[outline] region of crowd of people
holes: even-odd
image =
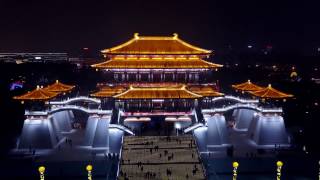
[[[204,179],[202,168],[192,136],[183,135],[185,136],[145,136],[125,137],[123,146],[119,177],[124,180],[135,179],[175,179],[178,177],[184,177],[187,179]]]

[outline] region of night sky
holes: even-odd
[[[318,8],[320,4],[303,1],[273,0],[260,1],[210,0],[189,1],[179,0],[173,1],[154,0],[106,1],[38,0],[0,0],[0,52],[65,52],[74,53],[83,47],[87,47],[96,50],[113,46],[125,41],[132,37],[134,32],[138,32],[142,35],[171,35],[176,31],[181,38],[193,44],[209,49],[222,50],[230,45],[235,49],[240,49],[245,47],[249,44],[258,49],[270,45],[279,51],[288,52],[299,52],[305,54],[313,54],[320,45],[320,28]]]

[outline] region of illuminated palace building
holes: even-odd
[[[133,38],[127,42],[113,48],[102,50],[104,57],[108,59],[107,61],[97,64],[91,66],[97,70],[102,70],[107,74],[106,77],[113,77],[113,80],[101,88],[99,92],[92,94],[92,96],[102,98],[116,99],[116,106],[126,111],[152,111],[156,112],[177,111],[181,110],[186,111],[198,105],[200,100],[207,97],[221,96],[222,94],[215,91],[214,86],[210,85],[202,85],[198,82],[205,82],[210,72],[222,67],[222,65],[216,64],[203,60],[211,55],[212,51],[206,50],[189,44],[182,40],[175,33],[172,37],[140,36],[136,33]]]
[[[44,101],[45,111],[26,111],[22,132],[17,144],[16,152],[25,153],[27,149],[36,149],[44,163],[53,159],[57,161],[91,161],[92,153],[96,159],[104,158],[103,154],[113,154],[116,158],[116,167],[110,167],[107,174],[114,172],[119,179],[126,179],[126,175],[137,178],[145,176],[142,171],[136,171],[136,163],[142,163],[146,171],[154,172],[153,166],[150,162],[157,164],[157,174],[165,174],[159,179],[164,179],[172,171],[176,176],[186,177],[185,170],[194,172],[194,179],[204,179],[205,175],[199,159],[193,157],[199,155],[200,159],[210,157],[226,157],[231,147],[234,151],[233,155],[237,157],[244,157],[249,153],[255,152],[259,149],[273,149],[280,146],[284,148],[290,147],[290,140],[287,135],[281,108],[269,108],[263,107],[266,101],[271,103],[280,99],[284,101],[293,96],[277,90],[270,85],[264,87],[256,85],[249,80],[243,83],[231,86],[239,96],[256,97],[251,99],[246,99],[223,94],[211,78],[222,65],[207,61],[212,51],[194,46],[180,39],[177,34],[170,36],[140,36],[136,33],[132,39],[113,48],[102,50],[105,61],[100,63],[91,65],[97,72],[102,74],[105,80],[97,84],[97,90],[93,90],[89,97],[68,97],[74,86],[64,84],[59,81],[43,88],[39,87],[23,95],[14,98],[23,102]],[[161,158],[165,153],[165,149],[172,154],[168,160]],[[63,141],[72,140],[73,151]],[[163,136],[178,138],[170,144],[170,138],[166,140]],[[160,148],[159,152],[150,150],[154,147]],[[113,166],[114,159],[105,166]],[[96,175],[106,173],[95,170]],[[86,116],[79,116],[79,112],[83,113]],[[151,155],[143,155],[150,151]],[[168,161],[175,156],[174,160]]]

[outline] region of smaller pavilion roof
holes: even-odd
[[[188,90],[187,90],[185,85],[181,86],[177,86],[159,87],[136,87],[130,86],[130,88],[126,91],[120,94],[113,96],[114,98],[123,99],[194,99],[202,97],[203,96],[194,93]]]
[[[17,96],[13,97],[14,99],[21,100],[47,100],[53,98],[59,94],[60,93],[52,92],[51,92],[39,87],[38,85],[37,88],[35,90],[28,92],[27,93],[20,96]]]
[[[178,38],[178,34],[174,32],[173,36],[140,36],[137,32],[132,39],[124,43],[109,49],[105,49],[101,51],[103,54],[118,55],[131,55],[135,54],[140,55],[162,55],[166,54],[177,55],[183,54],[184,55],[207,55],[212,53],[212,51],[200,48],[192,45]]]
[[[213,97],[222,96],[225,94],[216,91],[213,87],[206,85],[196,85],[192,86],[189,86],[186,88],[194,93],[198,94],[205,97]]]
[[[73,89],[76,86],[71,85],[67,85],[60,82],[58,81],[60,80],[56,80],[56,82],[50,85],[49,85],[46,87],[44,89],[51,92],[59,92],[59,93],[63,92],[67,92]]]
[[[262,87],[261,87],[252,83],[249,79],[247,82],[242,83],[234,85],[232,85],[233,88],[238,90],[245,91],[256,91],[261,90],[264,88]]]
[[[267,87],[261,90],[249,92],[250,93],[255,96],[263,98],[267,98],[278,99],[292,97],[294,96],[291,94],[287,94],[273,88],[272,87],[270,83]]]

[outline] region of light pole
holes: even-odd
[[[92,180],[92,164],[91,166],[90,164],[86,166],[86,170],[88,171],[88,180]]]
[[[237,178],[237,169],[239,165],[239,163],[237,162],[233,162],[233,180],[236,180]]]
[[[40,174],[40,180],[44,180],[46,178],[44,177],[45,167],[44,166],[40,166],[38,169],[38,170]]]
[[[277,163],[277,180],[280,180],[281,178],[281,169],[283,165],[283,162],[281,161],[277,161],[276,165]]]

